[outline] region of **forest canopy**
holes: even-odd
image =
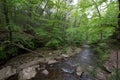
[[[48,47],[56,49],[62,46],[77,44],[79,44],[78,45],[82,43],[86,40],[90,42],[90,43],[94,43],[99,41],[103,41],[109,38],[113,39],[115,31],[116,33],[117,24],[117,20],[119,9],[117,0],[0,0],[0,49],[0,53],[2,53],[0,58],[5,58],[9,55],[15,55],[19,49],[18,47],[15,47],[15,45],[7,44],[5,42],[9,41],[13,43],[18,45],[23,48],[34,49],[38,47]],[[7,49],[9,51],[3,51]]]

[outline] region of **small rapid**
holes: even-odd
[[[74,68],[78,66],[81,66],[84,71],[86,71],[89,66],[91,66],[95,69],[97,66],[97,60],[93,50],[89,47],[88,46],[87,44],[85,48],[84,46],[84,49],[79,53],[71,57],[65,61],[60,64],[61,65],[63,66],[61,67],[63,71],[71,73],[75,71],[75,69]]]

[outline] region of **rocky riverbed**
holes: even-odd
[[[38,48],[37,52],[41,53],[39,54],[34,54],[32,53],[21,55],[17,57],[12,59],[6,63],[0,71],[0,80],[108,80],[108,78],[115,73],[111,70],[115,68],[116,67],[112,64],[114,63],[115,64],[114,60],[117,59],[114,57],[113,59],[113,53],[115,56],[115,51],[111,51],[111,55],[108,61],[107,60],[103,66],[104,66],[105,70],[102,69],[97,66],[97,62],[96,56],[95,56],[93,51],[89,48],[79,48],[73,49],[72,47],[68,47],[65,54],[63,51],[63,50],[43,50],[39,50]],[[45,56],[46,57],[40,57],[41,54]],[[111,73],[108,73],[109,72]]]

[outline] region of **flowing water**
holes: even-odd
[[[84,49],[82,51],[75,55],[65,60],[60,61],[57,63],[49,65],[46,66],[47,71],[48,69],[49,74],[47,75],[43,75],[40,70],[37,70],[37,73],[35,77],[31,79],[28,80],[94,80],[92,75],[90,74],[94,72],[96,67],[97,67],[97,60],[95,55],[91,48],[87,45],[83,45],[84,47]],[[78,67],[79,65],[82,69],[82,74],[80,76],[76,75],[76,67]],[[7,79],[10,80],[19,80],[17,79]]]

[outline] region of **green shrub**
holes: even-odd
[[[53,49],[57,49],[60,45],[60,41],[56,39],[51,39],[53,40],[48,41],[45,46]]]
[[[105,43],[99,43],[94,49],[96,54],[98,58],[98,65],[102,66],[100,65],[104,63],[103,62],[107,60],[109,56],[110,51],[109,46]]]
[[[7,58],[12,57],[16,55],[17,55],[18,49],[19,48],[14,45],[10,44],[5,44],[5,46],[4,50],[6,54],[6,55],[9,57]]]
[[[119,80],[120,78],[120,70],[119,68],[118,72],[117,74],[115,69],[113,73],[115,74],[111,75],[112,76],[108,79],[110,80]]]
[[[4,50],[4,46],[1,45],[0,48],[0,60],[3,59],[7,59],[7,55]]]
[[[34,43],[30,40],[33,39],[28,36],[24,34],[18,34],[20,33],[12,35],[15,36],[13,38],[13,42],[18,44],[27,48],[31,48],[32,50],[34,47]]]

